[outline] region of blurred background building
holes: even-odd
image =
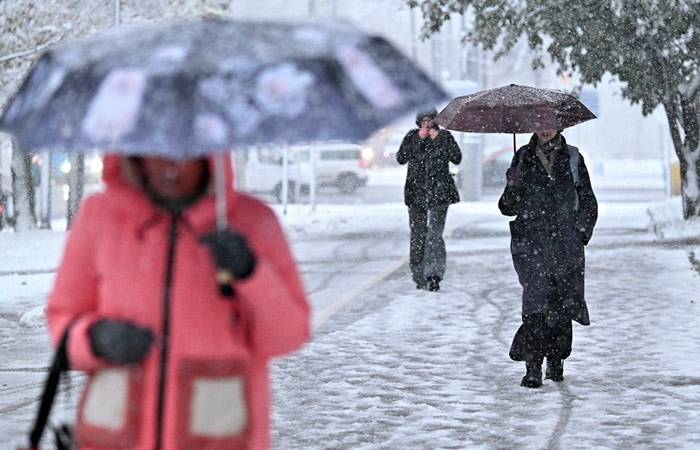
[[[50,0],[31,0],[25,3],[17,1],[3,2],[0,7],[6,14],[5,22],[0,21],[3,35],[13,39],[0,39],[0,68],[6,76],[0,82],[0,97],[6,97],[19,82],[34,56],[47,45],[96,33],[109,26],[165,18],[217,13],[240,18],[278,19],[303,18],[345,20],[366,31],[383,36],[399,48],[442,85],[451,97],[512,83],[580,92],[580,98],[599,118],[564,131],[568,141],[579,148],[586,159],[596,192],[634,190],[642,199],[671,195],[675,160],[664,114],[660,109],[645,118],[638,105],[632,105],[620,96],[621,84],[609,76],[596,86],[580,86],[574,74],[558,75],[554,64],[535,70],[531,67],[532,53],[524,42],[500,59],[494,61],[494,55],[461,41],[470,18],[455,13],[439,32],[426,39],[421,38],[423,23],[421,11],[409,8],[403,0],[185,0],[178,2],[167,0],[104,0],[81,3],[78,12],[70,0],[55,4]],[[402,201],[405,166],[397,166],[395,154],[405,133],[415,126],[413,114],[380,130],[367,141],[332,144],[346,146],[345,150],[331,149],[325,142],[310,150],[325,178],[316,184],[309,181],[310,156],[292,154],[289,200],[308,202],[310,187],[318,185],[319,195],[313,201],[367,203]],[[453,132],[465,156],[459,167],[452,167],[464,200],[489,199],[499,194],[505,182],[504,174],[512,156],[512,136],[503,134],[477,134]],[[281,149],[250,149],[234,154],[238,187],[271,202],[281,201]],[[51,155],[50,169],[51,187],[38,189],[37,216],[45,220],[65,213],[68,194],[67,183],[73,162],[67,154]],[[81,165],[86,193],[99,189],[99,158],[92,157]],[[6,154],[1,165],[4,195],[0,197],[0,217],[13,209],[7,189],[10,174]],[[40,174],[49,156],[36,154],[32,162],[36,175]],[[517,146],[525,144],[531,136],[517,135]],[[0,135],[0,145],[7,151],[7,142]],[[46,6],[54,5],[51,14]]]
[[[586,85],[581,87],[574,74],[558,75],[554,64],[535,70],[531,67],[532,53],[524,41],[508,55],[494,62],[493,54],[460,42],[469,18],[456,14],[443,26],[441,32],[426,39],[421,39],[422,17],[419,9],[411,9],[401,0],[235,0],[226,12],[236,17],[264,18],[313,17],[346,20],[363,29],[384,36],[410,56],[428,73],[441,82],[451,96],[465,95],[477,90],[492,88],[514,83],[571,92],[580,88],[580,100],[599,117],[564,132],[569,142],[580,148],[588,163],[589,169],[599,185],[622,186],[646,181],[643,186],[666,191],[670,189],[669,169],[675,159],[664,114],[659,108],[650,116],[643,116],[640,105],[633,105],[619,95],[622,84],[608,76],[596,86]],[[460,167],[461,188],[464,199],[476,199],[494,187],[500,188],[499,182],[512,154],[512,135],[478,135],[454,132],[466,157]],[[403,135],[414,125],[412,116],[387,128],[367,143],[374,151],[374,166],[390,165]],[[517,135],[517,146],[526,144],[530,135]]]

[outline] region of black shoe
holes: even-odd
[[[526,374],[523,378],[521,382],[521,386],[531,388],[538,388],[542,386],[542,376],[541,363],[535,362],[526,362]]]
[[[546,370],[545,379],[549,379],[555,382],[559,382],[563,381],[563,362],[561,359],[557,359],[547,358],[547,365]]]
[[[429,277],[426,289],[429,291],[437,292],[440,288],[439,286],[440,278],[436,277]]]

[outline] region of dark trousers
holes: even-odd
[[[436,277],[442,280],[446,266],[446,251],[443,236],[448,205],[430,208],[426,207],[409,207],[410,243],[410,267],[414,282],[422,285],[428,277]]]
[[[549,314],[532,314],[523,316],[523,322],[514,337],[510,351],[510,358],[516,361],[524,361],[541,363],[544,357],[564,360],[570,355],[572,347],[572,323],[571,319],[561,314]]]

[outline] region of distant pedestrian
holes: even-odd
[[[433,121],[437,114],[435,108],[417,113],[416,122],[419,128],[410,130],[405,136],[397,153],[397,161],[401,164],[409,163],[404,192],[405,202],[409,210],[410,242],[410,269],[417,288],[438,291],[440,282],[443,278],[446,266],[446,252],[443,234],[448,206],[459,201],[459,195],[454,181],[449,169],[449,163],[459,164],[462,157],[461,152],[455,140],[449,131],[442,129]]]
[[[506,174],[507,184],[499,202],[499,208],[504,215],[517,217],[510,223],[512,260],[522,288],[522,324],[516,333],[510,351],[511,359],[526,362],[526,374],[521,383],[522,386],[534,388],[542,385],[542,359],[547,358],[546,378],[558,382],[563,380],[563,360],[570,355],[572,347],[572,319],[583,325],[591,324],[584,296],[585,247],[591,238],[597,218],[597,204],[583,157],[576,147],[570,146],[558,131],[548,130],[535,133],[528,144],[518,150]]]

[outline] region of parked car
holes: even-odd
[[[323,186],[337,188],[341,193],[350,194],[366,184],[368,177],[365,160],[362,154],[362,147],[354,143],[341,143],[331,142],[290,147],[288,165],[288,202],[294,202],[300,194],[308,194],[312,173],[312,154],[315,158],[316,183],[319,187]],[[242,175],[241,189],[255,193],[271,194],[280,202],[282,198],[283,156],[281,147],[273,145],[249,147],[245,153],[244,171]]]
[[[245,155],[244,169],[240,186],[242,190],[255,193],[272,194],[278,201],[282,201],[283,171],[283,155],[282,150],[279,146],[271,145],[264,145],[246,148]],[[288,181],[288,190],[287,199],[289,203],[297,200],[297,188],[302,185],[302,180],[308,185],[309,176],[308,169],[301,164],[295,159],[296,153],[290,150],[289,154]]]
[[[359,188],[365,185],[368,179],[368,174],[362,146],[354,143],[335,143],[331,142],[294,147],[292,149],[295,161],[304,166],[303,172],[308,175],[307,180],[309,180],[312,172],[311,159],[315,154],[316,162],[316,182],[318,186],[330,186],[338,188],[341,193],[348,194],[353,193]],[[303,181],[302,188],[308,185],[308,181]]]
[[[503,188],[506,183],[505,172],[510,166],[513,156],[513,149],[510,145],[487,154],[482,161],[482,186],[485,188]]]

